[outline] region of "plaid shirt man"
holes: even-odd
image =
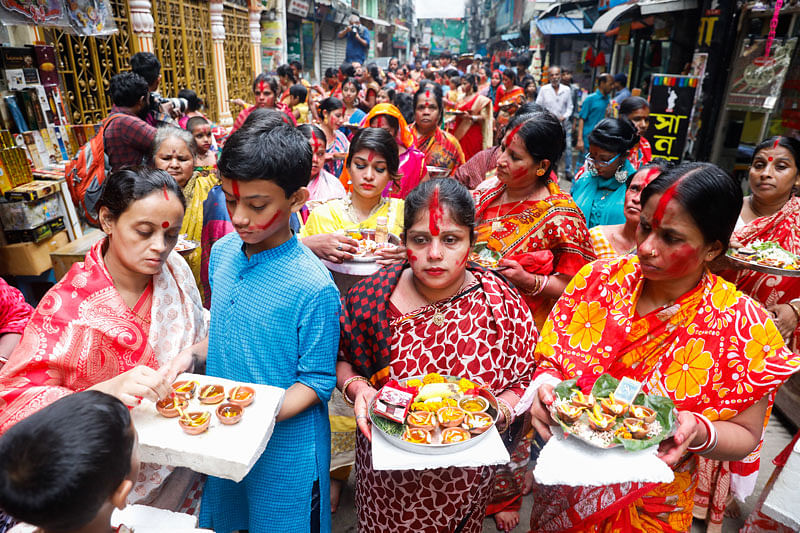
[[[157,130],[132,113],[114,105],[111,110],[111,114],[122,114],[110,120],[104,132],[104,147],[113,172],[127,166],[140,166],[151,153]]]

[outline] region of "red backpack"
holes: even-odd
[[[91,225],[99,227],[99,222],[97,218],[96,205],[102,191],[102,186],[106,177],[110,173],[111,169],[107,155],[104,150],[104,132],[111,120],[124,114],[115,113],[105,119],[96,135],[88,142],[79,149],[74,158],[67,163],[65,170],[65,178],[74,204],[79,211]]]

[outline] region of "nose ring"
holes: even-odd
[[[652,251],[651,249],[651,253],[650,256],[652,257],[656,257],[656,251],[654,248]]]

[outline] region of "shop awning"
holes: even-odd
[[[519,31],[515,31],[517,32],[513,32],[501,34],[501,39],[507,41],[511,41],[517,39],[521,37],[521,35]]]
[[[593,4],[596,6],[597,2],[577,1],[566,1],[562,2],[555,2],[549,7],[538,15],[537,19],[542,19],[553,15],[557,16],[576,9],[582,9]]]
[[[595,22],[591,30],[591,33],[604,33],[608,31],[613,23],[628,12],[639,7],[637,3],[627,3],[612,7],[598,18]]]
[[[586,34],[591,34],[591,30],[583,28],[583,18],[557,17],[550,17],[536,20],[536,24],[541,34],[550,35]]]
[[[697,0],[640,0],[638,4],[642,15],[649,15],[675,11],[694,9],[698,7],[698,3]]]
[[[382,19],[370,17],[364,15],[360,15],[360,18],[366,20],[370,22],[374,25],[376,25],[388,27],[392,25],[388,22]]]

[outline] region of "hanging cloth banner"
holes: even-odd
[[[0,0],[0,18],[4,25],[41,25],[67,27],[69,24],[65,13],[63,0]]]
[[[765,48],[765,57],[769,58],[771,49],[776,33],[778,22],[779,15],[783,4],[783,0],[776,0],[774,11],[770,24],[770,29],[769,31]]]
[[[80,35],[95,36],[109,35],[116,32],[117,28],[114,21],[112,8],[108,0],[63,0],[70,24],[76,33]]]

